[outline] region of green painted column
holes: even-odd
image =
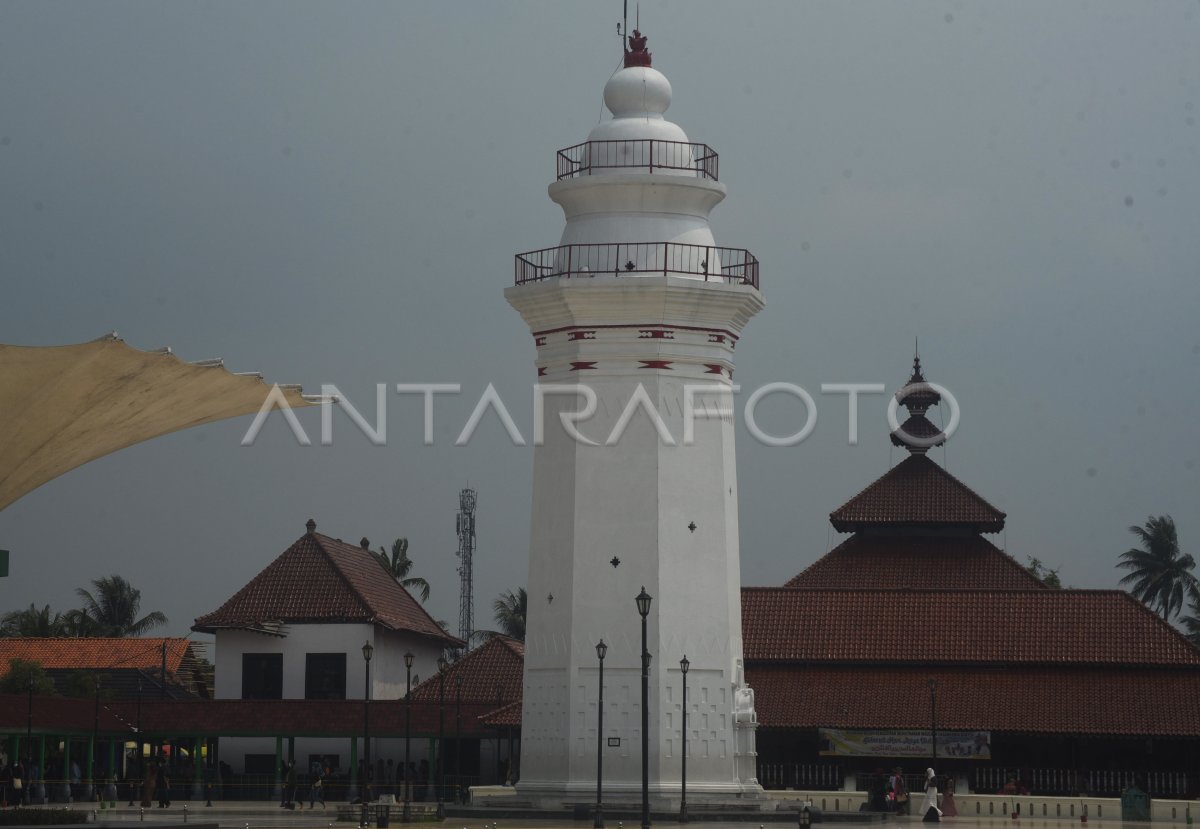
[[[39,790],[44,803],[46,798],[45,782],[46,756],[46,739],[45,735],[40,735],[38,739],[38,779]]]
[[[64,736],[63,741],[61,772],[63,784],[69,794],[69,800],[73,800],[75,792],[71,789],[71,739]]]
[[[202,739],[196,736],[193,743],[193,751],[192,755],[193,763],[193,783],[191,800],[204,800],[203,781],[203,759],[201,755],[202,745]]]
[[[349,803],[355,800],[358,796],[357,767],[358,769],[358,744],[357,737],[350,737],[350,759],[349,782],[346,798]]]
[[[282,792],[282,744],[283,739],[280,735],[275,738],[275,776],[273,796],[275,800],[282,802],[283,795]]]
[[[116,749],[119,741],[111,738],[108,742],[108,756],[107,763],[108,771],[106,777],[106,795],[111,795],[110,803],[115,806],[115,795],[107,790],[107,784],[111,782],[115,789],[116,780],[118,779]]]
[[[87,750],[85,775],[86,799],[90,801],[94,798],[95,784],[95,757],[96,741],[94,736],[89,736],[87,742]]]

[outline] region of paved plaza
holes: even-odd
[[[345,817],[350,806],[330,803],[326,809],[283,810],[275,804],[246,801],[216,802],[211,808],[202,805],[174,806],[169,809],[146,809],[143,815],[139,807],[120,806],[99,813],[91,805],[49,806],[43,808],[95,811],[97,823],[119,825],[143,823],[147,826],[217,825],[234,829],[253,829],[257,827],[293,827],[309,829],[357,826],[355,821],[339,820],[339,812]],[[523,818],[506,819],[497,816],[498,810],[458,810],[442,822],[430,817],[413,821],[415,825],[444,827],[453,829],[591,829],[591,819],[576,821],[566,818],[540,820]],[[943,823],[961,829],[1061,829],[1079,824],[1079,820],[1038,818],[1016,820],[996,818],[956,817],[943,819]],[[791,827],[798,826],[794,815],[786,812],[765,813],[761,819],[715,820],[693,819],[691,823],[709,829],[745,829]],[[919,817],[890,815],[882,820],[854,820],[853,815],[842,813],[824,825],[849,829],[856,827],[915,827],[922,822]],[[639,829],[639,820],[635,819],[606,819],[606,829]],[[1121,827],[1123,821],[1090,819],[1083,827]],[[664,829],[678,829],[682,823],[655,818],[654,826]],[[1186,821],[1155,820],[1154,825],[1186,827]],[[402,825],[398,818],[399,807],[394,807],[389,821],[393,828]]]

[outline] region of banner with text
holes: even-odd
[[[931,736],[929,731],[881,731],[820,728],[819,736],[823,744],[820,754],[830,756],[912,757],[930,757]],[[990,731],[953,731],[937,733],[937,757],[990,760]]]

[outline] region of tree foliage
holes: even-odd
[[[392,578],[406,589],[418,592],[422,602],[426,602],[430,594],[430,584],[423,578],[409,575],[413,566],[413,562],[408,556],[409,541],[405,538],[397,538],[392,544],[390,556],[385,548],[381,546],[378,552],[371,551],[372,555]]]
[[[1028,563],[1025,569],[1032,575],[1048,587],[1054,589],[1062,589],[1063,586],[1059,574],[1060,568],[1051,568],[1035,557],[1027,557]]]
[[[48,604],[40,609],[32,602],[27,609],[11,611],[0,617],[0,637],[60,637],[68,635],[68,623],[62,614],[52,611]]]
[[[141,593],[122,577],[117,574],[93,580],[92,585],[95,593],[84,588],[77,588],[76,593],[84,604],[80,610],[70,615],[77,631],[74,635],[111,636],[140,636],[153,627],[167,622],[167,618],[161,611],[154,611],[139,618]]]
[[[18,659],[10,659],[8,672],[0,680],[0,694],[25,694],[29,692],[31,679],[33,684],[33,693],[37,695],[53,695],[55,691],[54,684],[37,661]]]
[[[1193,572],[1195,561],[1191,555],[1182,553],[1179,546],[1176,526],[1170,515],[1150,516],[1143,526],[1132,526],[1128,529],[1141,542],[1141,547],[1134,547],[1121,555],[1117,567],[1131,571],[1119,581],[1124,585],[1128,584],[1133,595],[1168,620],[1180,613],[1186,599],[1200,599],[1200,584]]]
[[[518,587],[515,591],[511,590],[503,592],[496,600],[493,605],[495,621],[499,627],[499,632],[514,639],[525,640],[528,598],[526,588]]]
[[[1189,610],[1189,615],[1185,616],[1180,619],[1181,624],[1188,639],[1198,648],[1200,648],[1200,596],[1192,596],[1190,601]]]

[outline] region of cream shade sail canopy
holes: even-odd
[[[38,347],[0,344],[0,511],[47,481],[90,461],[142,441],[179,430],[259,411],[272,389],[258,373],[230,373],[219,359],[185,362],[165,348],[145,352],[131,347],[113,333],[84,344]],[[298,386],[279,386],[286,405],[296,409],[320,402],[320,397],[304,396]]]

